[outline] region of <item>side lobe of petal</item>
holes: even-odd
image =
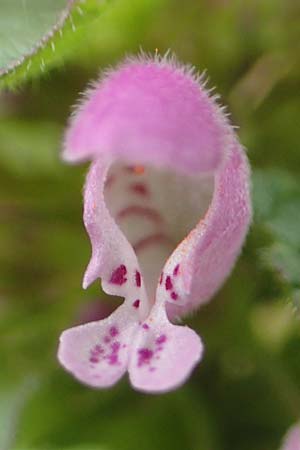
[[[135,334],[134,343],[130,353],[129,370],[129,374],[131,383],[135,389],[146,392],[166,392],[175,389],[186,381],[195,366],[201,358],[203,353],[203,345],[198,335],[187,326],[175,326],[170,323],[161,309],[157,312],[159,308],[154,307],[150,316],[144,323],[139,326],[139,331]]]
[[[140,300],[140,306],[139,311],[141,315],[146,315],[148,311],[148,301],[144,283],[142,283],[138,286],[136,282],[136,272],[140,274],[140,270],[136,255],[131,245],[111,215],[105,203],[104,194],[104,186],[110,162],[98,158],[91,166],[87,176],[84,195],[84,223],[90,238],[92,247],[92,256],[84,276],[83,287],[86,288],[99,277],[102,281],[102,287],[105,292],[109,294],[124,297],[131,303],[138,299]]]
[[[181,243],[173,253],[164,267],[164,273],[166,277],[170,277],[171,283],[175,285],[177,298],[173,299],[166,295],[163,285],[158,285],[157,296],[168,301],[167,309],[170,317],[181,316],[196,308],[201,304],[207,302],[220,287],[231,271],[244,241],[252,216],[250,195],[249,176],[249,168],[246,156],[243,150],[237,142],[233,141],[225,161],[216,173],[215,178],[215,190],[211,204],[204,218],[199,223]],[[180,269],[177,275],[173,274],[177,265]]]
[[[64,331],[61,336],[58,352],[58,358],[61,364],[79,380],[85,384],[95,387],[108,387],[116,383],[123,375],[127,371],[128,359],[132,337],[137,327],[137,322],[133,319],[127,306],[123,304],[109,317],[101,321],[93,322],[75,327]]]

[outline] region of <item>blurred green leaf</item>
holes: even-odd
[[[50,449],[76,449],[81,446],[89,448],[87,444],[98,449],[147,450],[170,448],[175,450],[216,449],[217,438],[213,432],[209,414],[206,410],[202,397],[198,394],[196,400],[190,388],[186,387],[168,395],[156,396],[149,396],[134,392],[125,381],[110,390],[93,390],[80,384],[61,369],[47,374],[40,388],[27,404],[23,411],[16,439],[17,448],[41,448],[46,441]]]
[[[11,449],[12,450],[109,450],[108,447],[102,447],[90,445],[84,445],[82,446],[74,446],[68,447],[70,446],[65,447],[59,446],[59,448],[57,447],[53,447],[45,446],[36,448],[30,447],[19,447]]]
[[[0,5],[1,10],[0,23],[0,87],[15,87],[23,82],[48,70],[52,67],[63,63],[65,59],[76,50],[76,45],[85,35],[85,29],[102,11],[107,1],[95,0],[29,0],[25,2],[21,0],[1,0]]]
[[[65,0],[45,0],[41,2],[37,0],[31,0],[27,2],[23,2],[19,0],[1,0],[1,7],[0,26],[1,30],[0,39],[0,74],[5,74],[23,62],[23,59],[36,52],[43,44],[46,40],[50,39],[52,34],[58,29],[62,27],[64,22],[70,13],[73,1]]]
[[[49,174],[62,169],[62,164],[59,160],[58,153],[62,131],[59,126],[51,122],[6,120],[0,123],[0,161],[2,166],[11,173],[28,177],[35,175],[41,176]]]
[[[76,446],[78,445],[73,446],[69,446],[65,447],[66,446],[52,447],[47,446],[37,447],[16,447],[9,449],[12,450],[111,450],[107,447],[97,446],[86,444],[88,445]]]
[[[253,175],[253,198],[255,214],[255,224],[264,230],[270,238],[269,243],[259,250],[259,256],[264,265],[273,270],[288,287],[295,307],[299,308],[297,292],[300,286],[300,235],[299,231],[300,217],[300,188],[296,178],[287,172],[277,169],[270,169],[268,170],[256,170]]]
[[[16,430],[19,424],[19,419],[27,401],[33,393],[37,386],[37,381],[35,377],[29,376],[22,381],[10,382],[5,381],[1,373],[0,394],[0,446],[1,450],[9,450],[14,441]]]

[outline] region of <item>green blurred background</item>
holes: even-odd
[[[112,0],[102,3],[94,1],[91,13],[73,41],[66,44],[69,51],[53,64],[48,54],[32,76],[25,76],[22,68],[5,76],[0,96],[0,386],[0,450],[274,450],[279,448],[282,437],[289,426],[300,418],[300,324],[299,319],[300,291],[300,191],[299,184],[300,162],[300,5],[298,0]],[[62,330],[80,321],[89,308],[97,307],[100,297],[108,307],[111,300],[103,297],[98,282],[86,291],[81,288],[82,275],[89,258],[90,245],[82,224],[82,188],[87,166],[67,166],[59,158],[63,131],[72,106],[90,79],[95,79],[102,68],[115,63],[129,53],[137,53],[141,49],[151,52],[173,50],[181,61],[193,63],[200,71],[207,69],[210,87],[216,86],[224,104],[228,105],[242,142],[247,148],[253,171],[254,222],[242,255],[231,277],[213,301],[188,321],[202,336],[206,345],[206,356],[186,385],[172,393],[156,396],[133,392],[126,379],[110,390],[93,390],[79,384],[58,365],[56,358],[58,336]],[[19,33],[10,24],[19,15],[18,0],[0,0],[0,52],[5,60],[5,23],[8,33]],[[21,2],[24,8],[35,2]]]

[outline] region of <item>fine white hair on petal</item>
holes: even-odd
[[[236,127],[230,123],[230,119],[231,115],[228,110],[228,106],[221,104],[221,95],[212,93],[216,91],[216,85],[208,89],[209,79],[206,68],[200,73],[193,65],[189,63],[184,64],[179,61],[175,53],[168,49],[162,56],[159,52],[151,53],[141,49],[138,55],[126,55],[123,61],[115,66],[109,66],[104,69],[101,69],[97,78],[89,82],[85,90],[79,94],[79,98],[74,104],[71,110],[69,121],[69,127],[71,127],[73,122],[77,116],[85,106],[86,101],[88,101],[98,87],[117,73],[128,66],[135,64],[155,64],[160,67],[167,67],[179,72],[190,79],[197,84],[198,84],[202,91],[205,92],[216,107],[216,112],[219,116],[219,119],[231,127],[233,132]]]

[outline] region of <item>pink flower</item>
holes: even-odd
[[[76,162],[91,159],[92,164],[87,177],[84,195],[84,222],[92,243],[92,256],[83,280],[83,288],[87,287],[98,278],[102,278],[102,289],[109,294],[124,297],[124,303],[106,319],[69,329],[62,333],[58,355],[63,366],[82,382],[95,387],[108,387],[117,382],[128,369],[131,384],[137,389],[150,392],[168,391],[182,384],[202,357],[203,345],[198,335],[186,326],[172,325],[172,321],[187,314],[209,300],[228,276],[241,249],[251,218],[249,187],[249,169],[246,156],[225,114],[205,89],[200,76],[195,76],[193,68],[180,66],[174,58],[143,57],[127,60],[114,71],[110,71],[88,91],[71,121],[65,137],[64,157],[67,161]]]
[[[296,425],[289,430],[284,440],[281,450],[300,450],[300,426]]]

